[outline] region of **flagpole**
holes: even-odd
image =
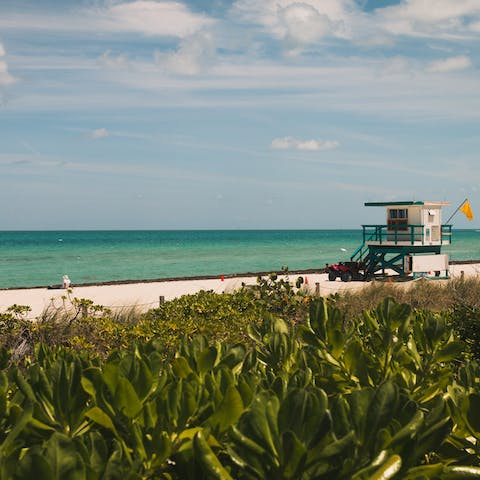
[[[457,208],[454,212],[449,218],[446,222],[447,226],[449,224],[451,220],[454,216],[460,209],[468,200],[468,198],[466,198]]]

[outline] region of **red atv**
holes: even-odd
[[[364,268],[362,262],[339,262],[339,263],[330,265],[326,264],[325,272],[328,273],[328,277],[329,281],[336,281],[337,278],[339,278],[344,282],[348,282],[354,280],[358,280],[362,281],[365,280],[365,275],[360,271]]]

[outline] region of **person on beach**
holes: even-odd
[[[71,282],[71,281],[68,276],[69,275],[65,275],[67,274],[63,275],[63,285],[62,285],[64,289],[66,289],[70,288]]]

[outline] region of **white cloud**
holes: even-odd
[[[108,138],[106,137],[114,138],[125,138],[143,140],[148,140],[152,137],[143,133],[139,133],[124,131],[112,131],[102,127],[88,132],[85,134],[90,138],[95,139]],[[80,131],[85,132],[83,129],[68,129],[66,130]]]
[[[9,73],[8,68],[7,62],[1,58],[0,59],[0,87],[4,87],[12,84],[15,83],[16,79]],[[5,49],[2,43],[0,43],[0,57],[5,57],[6,53]]]
[[[412,65],[408,58],[401,56],[396,56],[385,60],[385,61],[380,67],[379,71],[380,75],[388,77],[406,75],[404,74],[412,75],[414,70]]]
[[[209,32],[204,31],[196,34],[183,40],[175,53],[165,54],[159,52],[155,52],[155,60],[157,64],[161,65],[169,72],[185,75],[194,75],[202,72],[208,69],[213,63],[215,59],[216,51],[215,43],[212,34]]]
[[[15,83],[15,78],[9,74],[8,70],[8,66],[6,62],[2,60],[0,60],[0,86],[7,86],[11,84]]]
[[[107,1],[105,6],[93,8],[80,8],[64,13],[49,12],[21,13],[1,14],[0,19],[0,28],[19,30],[25,29],[34,31],[41,30],[47,30],[51,32],[65,31],[70,33],[75,32],[94,32],[95,34],[108,32],[125,33],[135,33],[153,36],[170,36],[182,38],[191,35],[205,27],[213,24],[215,20],[205,15],[192,12],[182,3],[170,1],[138,0],[131,2],[120,2]]]
[[[106,11],[104,20],[109,27],[113,30],[129,31],[145,33],[151,35],[166,35],[183,37],[191,35],[207,25],[211,24],[213,21],[204,15],[192,13],[186,6],[178,2],[169,1],[161,2],[149,0],[139,0],[137,1],[113,5]]]
[[[99,128],[90,132],[89,137],[93,139],[99,139],[109,137],[110,135],[109,131],[105,128]]]
[[[314,139],[306,140],[302,140],[289,136],[285,137],[273,139],[271,143],[271,148],[278,149],[292,149],[308,151],[320,151],[336,149],[340,145],[338,141],[326,140],[318,140]]]
[[[403,0],[397,5],[377,9],[375,15],[384,29],[395,35],[403,35],[445,37],[452,36],[463,37],[471,22],[476,20],[480,14],[480,2],[476,0]]]
[[[428,72],[437,73],[441,73],[462,70],[469,68],[472,64],[471,60],[468,56],[463,55],[459,56],[451,57],[431,62],[426,69]]]
[[[112,55],[111,50],[107,50],[98,59],[101,64],[109,68],[115,68],[120,69],[131,68],[128,60],[128,56],[124,54],[120,54],[116,56]]]
[[[317,48],[328,40],[339,39],[347,41],[359,46],[391,45],[397,36],[408,36],[453,39],[467,39],[477,38],[480,27],[480,0],[401,0],[395,5],[377,8],[372,12],[366,12],[361,9],[358,3],[353,0],[236,0],[232,10],[232,15],[247,23],[261,26],[266,33],[286,43],[286,48],[301,51],[308,47]]]
[[[265,0],[261,2],[254,0],[238,0],[234,6],[233,12],[245,21],[262,25],[264,29],[273,36],[296,44],[307,45],[328,37],[346,38],[350,36],[350,31],[353,12],[359,12],[354,2],[349,0],[306,0],[302,1],[282,0]]]
[[[311,5],[304,3],[294,3],[282,8],[278,8],[278,31],[281,37],[285,38],[286,41],[293,44],[308,45],[321,39],[335,34],[335,24],[331,21],[327,15],[321,13]]]

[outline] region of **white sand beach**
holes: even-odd
[[[47,308],[63,308],[64,304],[68,308],[71,304],[69,300],[75,298],[92,300],[95,304],[114,309],[124,309],[135,306],[140,310],[145,311],[159,306],[161,296],[166,301],[188,294],[193,294],[202,290],[211,290],[218,293],[230,292],[241,287],[242,283],[255,285],[257,277],[252,276],[228,278],[192,279],[115,284],[111,285],[79,286],[72,285],[70,293],[63,289],[32,288],[0,290],[0,312],[4,312],[9,307],[13,305],[28,305],[31,309],[27,317],[33,320],[41,314]],[[338,279],[334,282],[328,281],[327,274],[314,274],[308,273],[302,275],[307,283],[303,288],[308,288],[313,294],[318,286],[320,295],[327,295],[349,289],[361,289],[370,283],[355,281],[344,283]],[[476,276],[480,274],[480,264],[455,264],[450,266],[450,277],[454,278],[463,274],[467,276]],[[294,283],[299,274],[291,274],[289,278]]]

